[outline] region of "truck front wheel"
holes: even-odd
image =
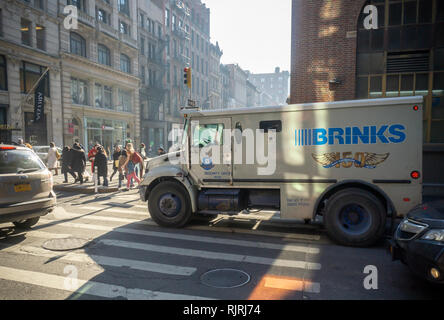
[[[353,188],[342,190],[333,195],[328,201],[324,217],[324,223],[329,237],[339,244],[350,246],[364,247],[372,245],[382,237],[385,229],[386,217],[386,210],[380,200],[372,194],[364,190]]]
[[[148,209],[153,220],[160,226],[179,228],[187,224],[191,217],[191,207],[188,193],[184,187],[178,183],[172,182],[163,182],[159,184],[150,192],[148,200]]]

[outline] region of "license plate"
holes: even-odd
[[[22,192],[31,191],[31,186],[28,182],[28,184],[19,184],[14,186],[15,193],[16,192]]]

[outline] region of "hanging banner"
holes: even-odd
[[[42,79],[38,85],[35,91],[34,98],[34,102],[35,106],[34,111],[34,123],[39,123],[43,120],[44,116],[44,102],[45,82],[46,84],[45,79]]]

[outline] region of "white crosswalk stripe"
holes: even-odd
[[[3,248],[2,251],[11,253],[36,256],[50,258],[54,258],[56,257],[60,260],[75,262],[79,262],[91,265],[100,266],[100,265],[116,267],[128,267],[132,269],[164,274],[184,276],[190,276],[198,269],[190,267],[182,267],[173,265],[154,263],[142,261],[101,256],[92,254],[90,255],[83,253],[76,253],[72,252],[66,253],[49,251],[41,248],[30,246],[20,246],[16,245],[11,247]]]
[[[196,296],[170,293],[140,289],[135,289],[92,281],[79,279],[72,281],[65,276],[61,276],[19,269],[0,266],[0,279],[12,281],[54,289],[62,290],[72,292],[80,295],[90,295],[98,297],[111,298],[121,297],[131,300],[210,300],[212,298]]]

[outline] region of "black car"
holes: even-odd
[[[394,260],[400,260],[408,266],[416,274],[432,282],[437,283],[444,284],[444,201],[436,201],[430,203],[421,205],[412,210],[407,216],[399,225],[390,244],[390,250]]]

